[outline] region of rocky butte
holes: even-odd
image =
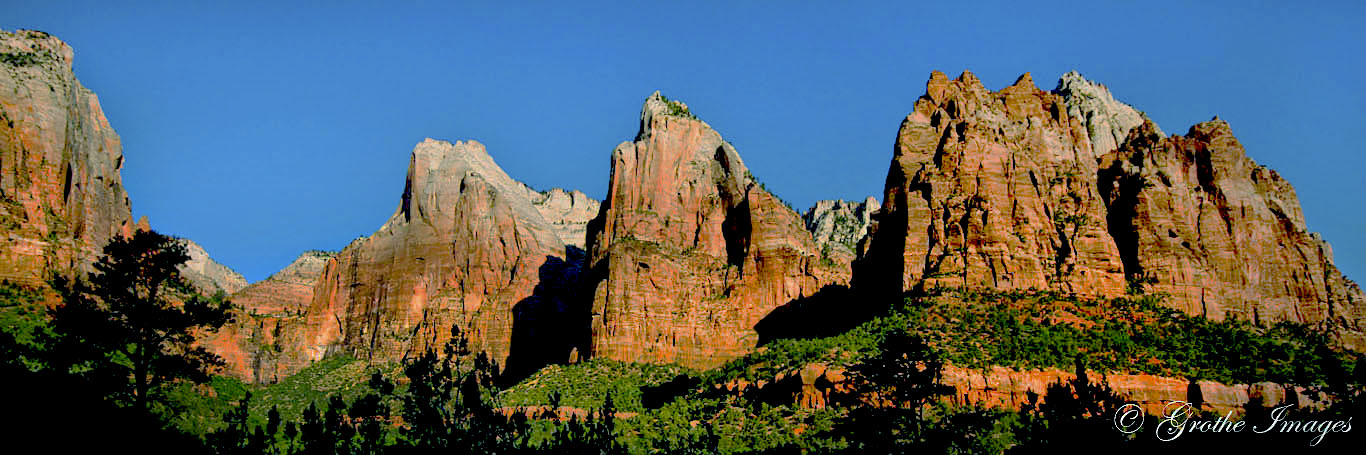
[[[754,326],[772,310],[793,300],[815,294],[827,285],[847,283],[848,271],[822,264],[820,252],[798,214],[762,187],[746,167],[736,150],[706,123],[696,118],[683,103],[666,99],[657,92],[646,100],[640,116],[640,127],[635,139],[621,144],[613,151],[608,193],[601,212],[589,227],[589,252],[593,282],[591,356],[638,362],[673,363],[700,368],[712,367],[753,350],[759,340]]]
[[[123,163],[121,143],[101,109],[97,96],[79,83],[72,71],[73,49],[64,42],[43,32],[22,30],[14,32],[0,31],[0,223],[5,233],[0,245],[0,279],[33,286],[42,285],[50,272],[65,274],[88,271],[109,239],[118,234],[131,234],[131,208],[119,171]]]
[[[989,91],[968,71],[953,80],[936,71],[898,133],[881,209],[877,213],[854,272],[856,289],[891,295],[920,287],[941,285],[1006,289],[1055,289],[1087,295],[1114,296],[1138,285],[1173,294],[1167,303],[1186,312],[1218,319],[1233,317],[1263,323],[1291,321],[1325,326],[1347,346],[1360,350],[1366,317],[1361,290],[1334,268],[1330,249],[1320,237],[1307,231],[1298,201],[1289,183],[1247,157],[1227,123],[1217,120],[1193,126],[1185,136],[1167,136],[1138,111],[1114,100],[1106,89],[1069,72],[1052,92],[1037,89],[1028,73],[1001,91]]]

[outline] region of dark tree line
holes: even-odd
[[[581,419],[576,415],[561,423],[557,396],[550,397],[551,405],[534,417],[553,424],[544,441],[533,441],[530,418],[520,409],[500,408],[497,398],[497,366],[482,353],[474,354],[468,348],[468,341],[458,327],[452,327],[452,336],[439,355],[430,350],[405,365],[403,372],[407,387],[400,388],[377,371],[371,375],[367,393],[350,403],[334,394],[323,409],[310,403],[299,422],[281,423],[278,410],[272,408],[264,425],[253,426],[248,423],[250,395],[225,417],[226,427],[208,438],[216,451],[223,454],[310,454],[366,455],[382,453],[413,453],[450,452],[478,454],[516,454],[551,453],[602,454],[622,453],[615,432],[615,407],[609,394],[604,405]]]

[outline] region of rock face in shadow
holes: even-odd
[[[1084,124],[1070,115],[1063,97],[1037,88],[1027,73],[1011,86],[996,92],[986,90],[975,76],[966,71],[954,81],[935,71],[911,114],[905,118],[898,133],[882,204],[856,272],[855,286],[881,294],[896,294],[921,286],[943,285],[1008,289],[1053,289],[1095,295],[1117,295],[1125,290],[1124,270],[1105,224],[1105,205],[1096,190],[1096,157]]]
[[[449,338],[452,325],[457,325],[470,337],[472,350],[486,352],[503,366],[508,362],[517,306],[569,308],[558,288],[540,285],[553,272],[545,267],[553,261],[565,262],[568,248],[534,204],[528,187],[509,178],[493,161],[482,144],[472,141],[451,143],[428,139],[415,147],[400,204],[393,216],[373,235],[354,241],[326,264],[303,316],[301,335],[285,339],[284,350],[301,352],[312,361],[331,353],[344,353],[377,362],[396,361],[414,356],[429,348],[438,349]]]
[[[34,31],[0,32],[0,227],[5,238],[0,241],[0,279],[30,285],[43,285],[49,273],[73,274],[87,272],[101,253],[103,247],[114,235],[132,233],[130,203],[120,175],[123,158],[120,139],[106,118],[95,94],[81,85],[72,72],[73,50],[65,43],[45,33]]]
[[[1334,265],[1330,246],[1317,234],[1309,232],[1293,187],[1277,173],[1250,160],[1227,122],[1217,119],[1192,126],[1186,134],[1164,137],[1151,121],[1134,130],[1120,149],[1103,157],[1098,182],[1109,208],[1110,229],[1117,242],[1128,274],[1148,282],[1150,289],[1172,295],[1166,302],[1186,312],[1220,319],[1232,317],[1259,323],[1286,321],[1328,325],[1349,348],[1364,349],[1362,330],[1366,325],[1366,298],[1356,284],[1346,279]]]
[[[769,312],[786,302],[813,294],[826,284],[847,282],[847,272],[821,264],[820,252],[798,215],[756,182],[736,151],[717,132],[691,114],[683,103],[666,99],[657,92],[646,99],[636,140],[620,144],[613,152],[608,196],[598,217],[590,224],[589,254],[593,283],[591,355],[625,361],[671,363],[704,369],[749,352],[758,342],[754,326]]]

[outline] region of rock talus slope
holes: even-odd
[[[131,206],[120,176],[123,159],[120,139],[106,118],[94,93],[82,86],[72,72],[73,49],[55,37],[36,31],[0,32],[0,222],[5,238],[0,241],[0,279],[31,285],[42,285],[49,272],[68,274],[87,271],[112,236],[131,233]]]
[[[640,129],[634,141],[621,143],[613,152],[608,195],[598,218],[589,225],[589,251],[593,282],[591,355],[625,361],[675,363],[692,367],[710,367],[750,351],[757,344],[756,323],[775,308],[797,298],[813,295],[826,285],[847,282],[847,272],[822,266],[819,250],[797,214],[756,183],[735,149],[707,124],[693,116],[681,102],[668,100],[657,92],[646,100],[640,116]]]

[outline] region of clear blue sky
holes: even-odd
[[[1361,130],[1366,123],[1364,8],[1353,2],[1319,4],[1312,8],[1241,2],[1194,7],[1137,2],[1018,5],[1013,2],[967,6],[947,1],[926,5],[750,3],[739,6],[652,2],[508,8],[486,5],[450,6],[434,1],[377,7],[347,2],[345,7],[279,6],[272,2],[233,2],[228,6],[132,6],[116,2],[8,1],[0,10],[0,29],[35,28],[58,35],[76,49],[76,75],[99,95],[110,120],[123,139],[126,166],[123,173],[136,216],[147,215],[158,230],[195,239],[219,260],[254,281],[265,278],[306,249],[336,250],[379,227],[397,206],[411,148],[424,137],[480,140],[510,175],[537,188],[576,188],[600,199],[605,194],[611,148],[634,135],[641,101],[656,89],[683,101],[736,145],[756,175],[798,208],[829,198],[859,199],[880,193],[897,128],[935,68],[953,75],[968,68],[995,90],[1028,70],[1044,89],[1072,68],[1108,85],[1118,98],[1145,111],[1171,134],[1217,115],[1229,121],[1253,159],[1278,171],[1295,185],[1312,231],[1322,232],[1335,248],[1338,263],[1352,278],[1366,278],[1366,182]]]

